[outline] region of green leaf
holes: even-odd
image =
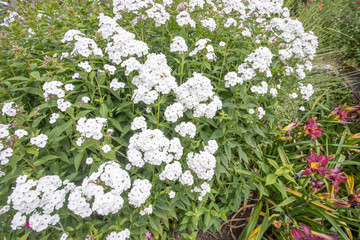
[[[156,232],[156,233],[161,235],[162,231],[163,230],[161,225],[160,222],[160,218],[152,216],[150,216],[148,217],[150,225]]]
[[[211,136],[210,139],[217,139],[223,137],[224,135],[223,129],[218,129],[214,131]]]
[[[46,134],[49,138],[50,139],[60,136],[60,134],[72,127],[72,122],[70,121],[62,125],[56,127],[48,133]]]
[[[34,165],[37,166],[38,166],[47,162],[47,161],[59,158],[59,156],[53,155],[48,155],[46,156],[45,156],[41,158],[36,161],[35,161]]]
[[[266,205],[266,211],[264,219],[262,221],[260,231],[258,232],[256,240],[261,240],[262,238],[262,237],[271,224],[270,220],[269,219],[269,208],[267,202]]]
[[[274,174],[269,174],[266,179],[266,185],[271,185],[275,183],[277,178],[278,177]]]
[[[255,206],[253,214],[250,217],[250,219],[244,230],[242,232],[238,239],[240,240],[249,239],[249,238],[257,223],[263,204],[261,201]]]
[[[279,204],[278,204],[274,207],[272,208],[274,208],[278,211],[283,211],[282,207],[283,209],[283,207],[292,203],[297,200],[296,199],[294,196],[290,196],[290,197],[286,199]]]
[[[84,155],[84,152],[80,152],[75,156],[74,160],[74,164],[76,172],[78,172],[79,167]]]
[[[36,79],[36,80],[40,80],[41,78],[40,73],[37,71],[33,71],[35,72],[31,72],[30,75],[32,77]]]
[[[19,80],[26,81],[31,80],[29,78],[22,76],[16,76],[8,79],[5,79],[10,81],[13,80]]]
[[[100,107],[100,116],[104,118],[107,118],[108,114],[108,109],[105,103],[102,103]]]

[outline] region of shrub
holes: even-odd
[[[300,21],[290,18],[290,11],[282,6],[282,1],[154,1],[114,1],[110,3],[64,1],[60,3],[16,3],[5,15],[1,41],[5,47],[1,50],[2,68],[0,73],[2,94],[1,157],[1,213],[1,225],[2,237],[45,238],[50,236],[94,239],[131,238],[139,239],[150,234],[165,239],[171,229],[196,232],[199,228],[203,230],[220,231],[221,222],[256,190],[259,198],[281,192],[281,198],[287,198],[285,185],[295,184],[295,174],[277,138],[286,137],[279,129],[297,118],[308,118],[318,101],[310,100],[315,88],[305,80],[306,73],[310,71],[318,42],[314,33],[305,31]],[[243,239],[248,239],[253,229],[249,226],[242,234]],[[307,135],[304,147],[314,144]],[[254,211],[259,214],[263,206],[259,204]],[[258,218],[252,218],[253,228]],[[275,175],[270,171],[277,167]]]

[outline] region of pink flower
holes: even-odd
[[[30,228],[30,225],[28,221],[26,224],[27,229],[28,228]]]
[[[360,4],[360,1],[357,1],[356,4]]]
[[[145,237],[150,239],[151,237],[151,233],[150,232],[146,232],[145,235]]]
[[[317,122],[313,119],[309,119],[304,125],[304,129],[306,133],[306,134],[310,135],[313,139],[315,142],[317,137],[322,135],[323,133],[323,132],[318,126]]]

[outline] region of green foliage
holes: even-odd
[[[140,20],[136,26],[131,23],[133,15],[129,14],[118,21],[121,26],[149,45],[152,53],[164,53],[178,84],[186,82],[196,71],[210,79],[216,96],[221,98],[223,105],[214,118],[195,117],[189,109],[182,118],[197,125],[196,138],[185,137],[180,140],[185,152],[180,160],[183,170],[188,170],[186,157],[188,153],[202,151],[210,140],[216,140],[219,146],[216,155],[216,166],[213,179],[207,182],[211,185],[211,191],[199,202],[198,193],[191,191],[192,187],[184,186],[169,180],[159,181],[159,175],[166,167],[147,164],[144,168],[132,167],[129,171],[131,182],[137,179],[148,179],[152,184],[151,195],[141,208],[135,208],[126,202],[120,212],[104,216],[94,213],[89,217],[81,218],[66,207],[57,210],[62,223],[39,233],[26,228],[14,231],[9,227],[16,210],[0,216],[0,237],[6,239],[58,239],[63,232],[68,233],[70,239],[85,239],[88,235],[95,239],[105,239],[110,232],[130,229],[132,239],[143,239],[146,232],[151,232],[156,239],[170,239],[173,231],[180,231],[186,239],[195,239],[199,231],[216,233],[221,231],[222,224],[248,200],[257,199],[256,205],[239,239],[263,239],[269,235],[277,239],[290,239],[292,227],[301,222],[310,225],[312,230],[327,233],[336,230],[343,239],[349,239],[348,230],[353,232],[354,238],[360,237],[356,230],[359,226],[359,214],[352,208],[334,211],[328,200],[335,199],[346,201],[350,193],[343,182],[338,193],[326,198],[312,191],[310,177],[303,176],[299,179],[296,175],[307,167],[304,157],[309,156],[311,149],[327,156],[335,153],[335,157],[329,164],[329,168],[342,166],[345,173],[357,175],[359,171],[357,140],[348,140],[348,136],[360,132],[356,124],[342,125],[328,117],[332,110],[338,103],[347,101],[350,94],[338,78],[325,75],[309,74],[303,83],[313,83],[317,91],[309,101],[289,98],[289,94],[297,90],[299,80],[294,76],[287,76],[284,71],[284,65],[279,56],[275,56],[270,67],[271,77],[260,74],[246,83],[226,88],[224,80],[226,73],[237,70],[247,57],[259,47],[280,48],[280,43],[263,41],[259,44],[239,34],[238,28],[217,28],[215,32],[210,32],[201,27],[195,29],[177,26],[174,15],[165,25],[156,28],[153,21]],[[104,49],[108,43],[96,32],[98,28],[98,14],[103,12],[113,17],[111,2],[73,1],[18,2],[12,7],[26,19],[10,25],[0,37],[2,47],[0,51],[0,98],[2,103],[13,101],[19,108],[15,117],[0,115],[1,124],[11,124],[29,132],[28,136],[13,141],[14,154],[3,168],[6,175],[0,179],[0,206],[4,206],[19,175],[27,175],[34,180],[49,175],[57,175],[80,186],[84,178],[97,171],[102,163],[112,160],[124,168],[128,162],[127,153],[130,138],[135,134],[130,125],[136,116],[145,116],[149,129],[161,129],[167,138],[180,137],[174,130],[177,124],[167,121],[163,113],[170,104],[176,101],[175,94],[160,94],[155,102],[147,106],[143,103],[134,104],[133,97],[135,86],[132,81],[136,73],[126,75],[123,67],[117,66],[116,74],[112,76],[107,72],[101,72],[104,64],[112,64],[107,56],[86,58],[79,56],[60,58],[63,52],[71,53],[74,45],[61,43],[61,39],[69,29],[78,29]],[[169,47],[174,36],[181,36],[186,39],[190,51],[199,39],[208,38],[212,40],[217,61],[208,61],[203,53],[193,57],[172,52]],[[110,135],[103,129],[101,141],[89,139],[79,147],[75,140],[82,135],[76,129],[78,120],[84,117],[89,118],[101,117],[107,119],[107,128],[114,129]],[[54,80],[75,85],[75,89],[66,94],[66,99],[73,104],[64,112],[59,112],[56,99],[44,100],[42,84]],[[303,124],[312,117],[316,117],[325,133],[314,142],[303,130],[303,126],[299,126],[290,136],[282,131],[284,127],[297,119]],[[259,85],[265,80],[272,88],[280,84],[278,98],[253,93],[250,87]],[[38,134],[46,134],[49,139],[45,148],[37,148],[28,140]],[[126,87],[116,91],[109,87],[111,79],[116,77],[125,83]],[[273,35],[254,25],[251,30],[254,35],[268,38]],[[88,59],[93,69],[89,74],[78,67],[78,63]],[[263,107],[267,114],[261,119],[255,114],[249,114],[249,109]],[[143,207],[152,204],[153,214],[142,216],[138,213]],[[313,16],[306,16],[305,29],[317,31],[320,27],[310,27]],[[332,182],[324,179],[325,185],[321,193],[331,192]],[[60,118],[53,124],[49,124],[51,113],[60,113]],[[106,153],[99,149],[107,143],[112,150]],[[271,227],[275,220],[281,222],[281,228]],[[89,156],[95,161],[90,165],[84,164]],[[204,181],[195,177],[195,186],[199,186]],[[208,9],[193,14],[213,14]],[[305,9],[299,5],[296,11],[305,14]],[[85,104],[81,99],[86,95],[91,101]],[[169,198],[169,191],[177,192],[175,198]],[[226,41],[226,48],[216,45],[221,41]],[[75,72],[80,72],[80,78],[71,78]],[[280,140],[284,136],[293,138],[287,142]],[[141,63],[145,63],[146,57],[138,57]],[[31,35],[27,31],[31,27],[35,33]],[[294,66],[301,61],[295,60],[290,63]],[[347,35],[350,28],[341,30]],[[299,106],[304,106],[306,111],[300,111]],[[217,16],[220,24],[225,20]],[[38,18],[37,13],[42,13],[44,17]]]

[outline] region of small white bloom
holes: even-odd
[[[249,114],[254,114],[255,113],[254,109],[250,109],[248,110]]]
[[[90,165],[91,164],[93,163],[93,159],[90,157],[89,156],[86,160],[86,164]]]
[[[88,103],[90,100],[90,98],[86,96],[85,96],[81,98],[81,102],[86,103]]]
[[[175,197],[176,193],[174,191],[170,191],[169,194],[169,198],[171,198],[171,199]]]
[[[104,152],[105,153],[109,153],[107,152],[111,151],[111,147],[107,144],[101,147],[101,148]]]
[[[74,90],[75,86],[72,84],[65,84],[64,87],[66,91],[70,91]]]
[[[305,107],[303,106],[302,106],[298,109],[301,111],[305,111]]]
[[[15,130],[14,135],[18,137],[20,139],[25,136],[29,134],[28,133],[27,131],[22,129],[17,129],[19,130]]]

